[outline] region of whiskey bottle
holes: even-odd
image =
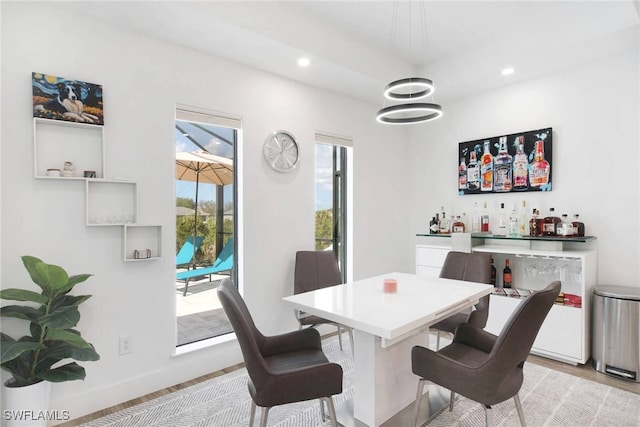
[[[452,233],[464,233],[465,231],[465,226],[463,222],[461,220],[460,216],[456,216],[454,221],[452,225],[452,230],[451,228]]]
[[[511,288],[512,286],[512,272],[510,267],[510,263],[509,259],[505,259],[505,267],[503,270],[503,287],[506,288]]]
[[[468,190],[477,190],[480,188],[479,177],[480,175],[475,150],[470,153],[470,159],[469,163],[467,167],[467,186]]]
[[[500,143],[498,155],[495,158],[495,165],[494,190],[497,192],[509,192],[512,188],[512,156],[508,154],[507,145],[507,137],[504,136],[499,139]]]
[[[572,225],[574,229],[574,234],[577,236],[581,237],[585,236],[585,227],[584,223],[580,222],[579,219],[579,214],[574,214],[574,220],[572,223]]]
[[[527,156],[524,151],[524,136],[521,135],[516,138],[517,144],[517,151],[513,159],[513,190],[522,191],[528,189],[528,161]]]
[[[561,220],[559,217],[555,216],[555,210],[553,207],[549,209],[549,215],[544,218],[543,227],[543,236],[553,236],[557,235],[557,230]]]
[[[467,189],[467,167],[465,163],[465,158],[461,157],[460,161],[459,170],[459,183],[458,181],[459,190],[463,190]]]
[[[549,184],[550,164],[544,159],[544,142],[541,140],[536,141],[534,162],[532,162],[529,172],[529,180],[531,187],[542,187]]]
[[[533,209],[532,213],[532,217],[529,222],[529,232],[530,236],[541,236],[542,234],[542,225],[543,221],[539,217],[538,219],[539,213],[538,209]]]
[[[493,157],[490,152],[490,141],[486,140],[484,143],[484,152],[481,158],[480,164],[481,186],[481,190],[485,192],[490,192],[493,190],[494,170],[494,166]]]
[[[483,209],[481,215],[481,232],[490,232],[490,220],[486,202],[484,202]]]

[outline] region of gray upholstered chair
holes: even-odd
[[[428,381],[451,390],[450,410],[453,410],[453,394],[457,393],[482,404],[485,408],[487,427],[491,426],[492,422],[491,406],[509,399],[514,398],[521,425],[525,425],[524,416],[518,394],[523,382],[523,367],[539,330],[561,289],[561,282],[555,281],[542,290],[534,293],[521,302],[506,323],[498,337],[470,323],[464,323],[458,326],[452,343],[436,352],[420,346],[412,347],[412,372],[420,377],[414,410],[414,426],[416,425],[424,387]]]
[[[294,284],[294,294],[297,294],[335,285],[342,284],[343,282],[336,256],[333,251],[297,251],[295,261]],[[338,323],[316,316],[296,311],[296,317],[299,323],[299,327],[308,326],[314,327],[321,324],[331,324],[337,326],[340,349],[343,349],[342,340],[342,329],[345,328],[348,332],[351,344],[352,353],[353,355],[353,333],[351,329]]]
[[[489,284],[491,280],[491,254],[487,253],[470,253],[451,251],[446,256],[440,275],[441,278],[469,281]],[[487,295],[478,302],[471,313],[466,312],[454,314],[431,326],[431,329],[435,329],[437,333],[436,350],[440,348],[440,338],[441,332],[447,332],[453,334],[458,325],[468,322],[480,328],[484,328],[487,322],[489,309],[489,296]]]
[[[248,388],[253,401],[249,425],[253,427],[256,405],[262,407],[260,426],[265,427],[270,408],[274,406],[320,398],[320,405],[323,422],[325,418],[324,401],[328,408],[332,426],[336,427],[337,423],[332,396],[342,392],[343,369],[340,365],[328,361],[322,350],[319,332],[315,329],[309,328],[273,336],[265,336],[257,329],[244,301],[231,281],[226,277],[218,287],[217,294],[225,312],[236,334],[243,356],[249,377]]]

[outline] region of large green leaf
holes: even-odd
[[[12,288],[10,289],[6,289],[0,290],[0,298],[5,300],[26,301],[35,302],[41,304],[45,304],[48,302],[48,298],[44,295],[29,290],[17,289]]]
[[[86,341],[78,334],[70,331],[58,329],[49,329],[46,334],[45,341],[62,341],[70,345],[80,348],[89,348],[90,344]]]
[[[80,319],[80,312],[76,306],[72,306],[68,307],[63,307],[52,312],[40,318],[40,324],[49,328],[56,329],[68,329],[76,326]]]
[[[60,294],[55,298],[54,298],[50,304],[50,312],[59,309],[60,307],[73,306],[77,306],[91,297],[91,295],[74,296],[66,294]]]
[[[68,284],[69,282],[70,287],[69,289],[73,288],[76,284],[86,281],[88,278],[92,276],[92,274],[80,274],[78,275],[74,275],[69,277]]]
[[[73,380],[77,380],[84,379],[86,374],[84,368],[74,362],[61,366],[38,375],[38,376],[44,380],[52,382],[61,382]]]
[[[43,289],[47,295],[52,296],[64,291],[69,281],[69,276],[63,268],[55,265],[45,263],[37,258],[29,256],[23,256],[22,259],[25,267],[29,273],[32,280],[35,283]]]
[[[35,308],[31,307],[22,306],[14,305],[9,305],[0,308],[0,317],[9,317],[28,320],[35,323],[38,323],[40,317],[43,313],[39,310]]]
[[[0,364],[3,364],[16,358],[28,351],[32,351],[44,348],[43,344],[36,342],[26,342],[6,341],[3,333],[2,340],[0,343]]]

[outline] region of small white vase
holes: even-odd
[[[11,427],[46,427],[50,418],[49,409],[51,383],[47,381],[43,381],[32,385],[21,387],[7,387],[5,382],[2,387],[2,426]]]

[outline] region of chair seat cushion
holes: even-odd
[[[490,354],[470,346],[454,342],[439,351],[440,354],[457,361],[469,367],[474,368],[481,366],[489,360]]]
[[[263,358],[267,366],[268,377],[262,378],[265,380],[258,388],[251,379],[248,384],[250,394],[258,406],[265,407],[270,407],[288,403],[310,400],[342,393],[343,370],[339,364],[329,362],[321,350],[305,349],[280,354]],[[263,380],[256,377],[257,381]]]

